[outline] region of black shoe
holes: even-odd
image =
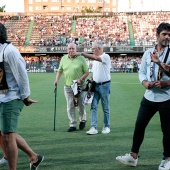
[[[84,122],[80,122],[79,127],[80,130],[83,130],[85,127],[86,121],[82,121]]]
[[[76,127],[70,127],[67,131],[67,132],[71,132],[76,131]]]

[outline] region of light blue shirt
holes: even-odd
[[[151,75],[150,70],[151,72],[151,66],[153,66],[153,81],[157,81],[157,78],[159,66],[156,63],[152,64],[150,54],[150,52],[154,53],[153,52],[155,48],[151,48],[146,51],[145,52],[142,58],[142,61],[141,66],[139,72],[139,79],[142,84],[142,80],[151,81]],[[146,89],[144,96],[147,100],[155,102],[161,102],[166,101],[170,99],[170,86],[166,87],[161,89],[155,86],[151,89]],[[165,81],[170,80],[170,79],[164,72],[161,79],[161,81]],[[163,61],[163,56],[166,56],[162,54],[165,52],[163,51],[159,56],[160,61],[164,62]],[[170,53],[166,62],[166,64],[170,65]]]
[[[22,99],[22,100],[26,98],[30,95],[30,92],[29,81],[26,69],[26,65],[25,61],[19,52],[16,47],[15,47],[11,44],[9,44],[6,48],[4,52],[4,64],[6,74],[6,78],[9,89],[6,93],[1,93],[0,96],[0,103],[3,102],[7,102],[16,99]],[[7,45],[6,43],[0,46],[0,56],[2,56],[3,54],[3,50],[6,45]]]

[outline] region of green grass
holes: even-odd
[[[112,73],[111,94],[110,102],[111,112],[111,133],[107,135],[100,134],[103,126],[103,114],[101,108],[101,103],[99,106],[99,127],[98,125],[99,134],[97,135],[88,136],[85,132],[90,128],[90,106],[86,106],[87,116],[87,121],[86,128],[82,131],[77,130],[76,132],[70,133],[66,132],[69,126],[66,110],[66,103],[63,90],[64,79],[62,77],[57,90],[57,104],[56,127],[56,131],[53,131],[54,101],[54,86],[55,74],[51,73],[29,73],[31,92],[31,98],[38,100],[38,103],[28,107],[25,107],[22,112],[20,118],[18,133],[25,138],[27,142],[35,152],[43,154],[45,159],[39,169],[44,170],[75,170],[73,169],[82,170],[128,170],[132,169],[139,170],[156,170],[162,157],[162,136],[160,128],[159,116],[156,114],[147,127],[145,138],[140,150],[140,157],[138,165],[136,168],[129,167],[120,163],[115,160],[116,156],[130,152],[134,126],[140,102],[145,90],[143,86],[139,82],[137,73],[130,74],[126,73]],[[23,152],[19,151],[18,164],[17,170],[25,170],[29,169],[29,163],[28,158]],[[0,168],[4,170],[8,168]],[[78,112],[77,114],[77,120],[78,118]]]

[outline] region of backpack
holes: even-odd
[[[3,55],[1,56],[0,57],[0,90],[8,90],[8,85],[6,79],[6,75],[4,66],[4,52],[6,48],[9,44],[8,42],[7,44],[3,50]]]

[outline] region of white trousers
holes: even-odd
[[[75,112],[76,110],[74,106],[74,95],[72,90],[71,87],[68,87],[64,86],[64,91],[67,103],[67,111],[68,117],[70,121],[70,127],[76,127],[77,122],[76,119],[76,114]],[[78,105],[79,119],[80,123],[82,121],[86,121],[86,116],[85,105],[83,103],[85,94],[86,93],[82,91],[79,95],[78,100]]]

